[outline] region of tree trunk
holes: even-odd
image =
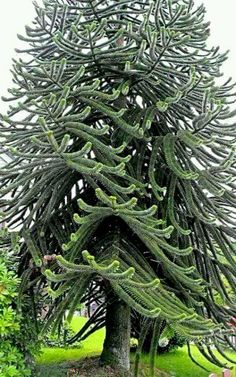
[[[109,365],[113,367],[117,367],[125,371],[129,371],[130,367],[130,307],[123,301],[113,292],[109,292],[107,299],[108,299],[106,315],[106,334],[104,342],[103,349],[100,360],[102,365]]]

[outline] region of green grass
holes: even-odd
[[[205,371],[192,362],[187,353],[187,347],[183,347],[183,348],[172,351],[166,354],[163,354],[156,357],[156,367],[161,370],[165,371],[169,373],[174,377],[208,377],[210,373]],[[195,360],[202,365],[211,372],[216,374],[221,377],[222,368],[218,368],[206,360],[200,353],[196,347],[192,347],[192,354]],[[149,355],[142,355],[142,363],[147,364],[149,361]],[[235,369],[232,377],[236,377]],[[236,361],[236,355],[233,355],[235,359]]]
[[[42,354],[37,361],[41,366],[42,371],[45,367],[45,372],[41,372],[43,377],[50,376],[48,377],[64,376],[63,371],[63,366],[57,367],[55,364],[66,362],[75,362],[89,356],[94,356],[99,355],[101,351],[105,333],[105,329],[103,329],[96,332],[83,342],[82,347],[78,349],[43,348]],[[156,361],[156,367],[161,370],[165,371],[176,377],[208,377],[209,373],[203,370],[193,363],[188,356],[186,347],[175,350],[167,354],[157,356]],[[221,368],[216,367],[204,359],[204,358],[194,346],[192,350],[193,357],[201,364],[211,372],[217,373],[221,377]],[[72,327],[74,331],[78,331],[86,321],[86,318],[75,317],[72,322]],[[142,364],[148,364],[149,360],[147,355],[142,355]],[[229,354],[234,358],[236,359],[236,354]],[[235,370],[232,377],[236,377],[236,372]]]
[[[38,357],[37,362],[41,364],[59,363],[67,361],[74,361],[78,360],[87,356],[92,356],[99,355],[102,349],[103,342],[106,330],[102,329],[93,334],[84,341],[81,348],[75,349],[50,348],[42,348],[42,355]],[[71,324],[72,329],[76,332],[86,323],[86,318],[80,317],[74,317]]]

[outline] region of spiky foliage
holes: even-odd
[[[26,36],[19,36],[28,46],[18,52],[26,54],[28,60],[14,60],[13,76],[16,86],[8,91],[12,95],[4,100],[13,101],[7,116],[2,116],[1,137],[10,160],[1,171],[1,203],[7,208],[4,212],[5,219],[12,227],[21,225],[25,243],[25,251],[22,258],[22,269],[27,270],[31,253],[38,271],[50,254],[57,254],[51,260],[51,269],[41,269],[51,284],[50,292],[55,298],[55,304],[49,314],[49,324],[58,325],[69,306],[69,319],[78,303],[86,297],[97,297],[99,290],[92,288],[108,281],[116,293],[144,317],[154,318],[156,335],[159,317],[182,334],[196,340],[202,353],[214,363],[219,363],[210,349],[210,339],[206,345],[206,351],[202,347],[201,338],[209,334],[219,350],[224,342],[231,344],[227,335],[229,318],[236,314],[235,304],[222,283],[223,275],[235,293],[235,191],[235,125],[225,121],[233,117],[229,105],[235,100],[230,80],[219,87],[215,81],[220,75],[219,69],[226,58],[217,48],[210,49],[205,45],[210,29],[204,18],[204,6],[195,8],[191,0],[125,1],[71,0],[47,0],[42,8],[36,5],[37,16],[32,26],[26,28]],[[215,300],[216,291],[220,294],[228,306],[220,306]],[[102,324],[101,311],[92,318]],[[92,293],[88,296],[87,287]]]

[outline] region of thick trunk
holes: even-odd
[[[130,367],[130,308],[124,301],[120,300],[118,296],[111,292],[108,296],[108,300],[106,316],[106,335],[100,360],[103,365],[110,365],[114,367],[117,367],[125,371],[129,371]]]

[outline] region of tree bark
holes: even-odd
[[[130,307],[123,301],[112,291],[108,295],[107,299],[108,299],[106,315],[106,334],[103,346],[103,349],[100,360],[102,365],[109,365],[113,367],[119,368],[123,370],[128,372],[130,369],[130,331],[131,327],[130,314]]]

